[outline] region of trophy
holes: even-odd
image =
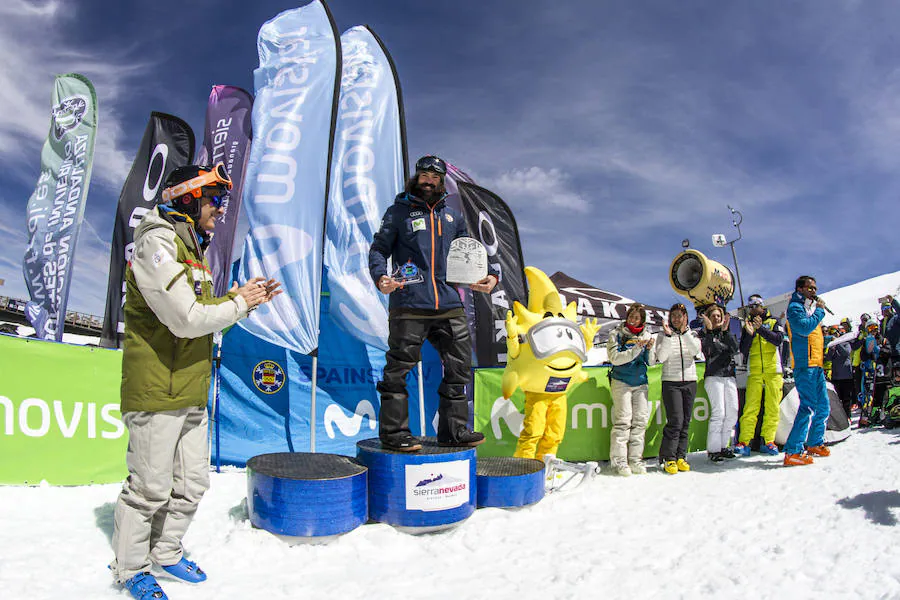
[[[424,278],[416,265],[411,260],[406,263],[397,267],[392,274],[392,279],[402,287],[406,285],[420,283],[424,281]]]
[[[446,272],[446,281],[452,283],[463,285],[467,285],[478,282],[487,276],[487,254],[485,248],[478,240],[468,237],[462,237],[452,240],[448,254]]]

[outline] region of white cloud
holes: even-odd
[[[65,26],[71,17],[74,3],[48,2],[30,2],[26,0],[4,0],[0,13],[0,88],[0,161],[23,181],[36,176],[41,146],[48,133],[51,90],[55,74],[81,72],[91,80],[97,90],[99,109],[99,127],[95,149],[93,182],[116,190],[120,188],[132,161],[132,151],[121,148],[124,129],[114,104],[131,78],[146,70],[147,64],[134,60],[127,51],[115,56],[90,54],[72,45],[65,35]]]
[[[590,209],[590,203],[579,193],[573,189],[569,176],[557,168],[546,169],[535,166],[529,168],[507,171],[492,179],[486,179],[484,185],[508,201],[514,200],[518,204],[534,205],[572,211],[581,214],[587,213]]]

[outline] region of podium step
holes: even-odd
[[[536,459],[507,457],[483,457],[477,459],[477,506],[507,508],[521,507],[536,503],[543,498],[545,487],[545,462]]]
[[[340,455],[323,453],[274,453],[255,456],[247,462],[248,489],[247,501],[251,524],[280,536],[303,537],[317,537],[337,535],[348,532],[367,521],[367,469],[352,458]]]
[[[474,448],[440,447],[435,437],[422,438],[423,449],[415,453],[397,452],[383,447],[377,438],[357,442],[357,459],[369,469],[369,516],[372,520],[390,524],[408,533],[423,533],[445,529],[459,524],[474,512],[476,496],[476,454]]]

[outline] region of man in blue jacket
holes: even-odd
[[[463,216],[445,204],[444,179],[447,165],[438,157],[426,156],[417,161],[415,174],[385,213],[379,231],[375,234],[369,255],[369,271],[379,291],[389,295],[389,346],[382,380],[376,385],[381,397],[379,438],[384,446],[395,451],[413,452],[421,449],[421,443],[410,433],[407,400],[406,375],[420,359],[420,350],[424,340],[428,339],[440,355],[443,366],[443,379],[438,389],[439,401],[438,444],[446,446],[476,446],[484,441],[484,435],[468,429],[468,405],[464,390],[471,377],[471,343],[467,321],[460,296],[455,287],[446,281],[447,258],[452,240],[469,235]],[[489,293],[499,280],[499,273],[492,272],[469,287],[474,291]],[[387,270],[388,258],[410,281],[418,279],[416,283],[403,283],[392,277]]]
[[[817,297],[817,285],[815,279],[809,276],[800,276],[795,283],[795,290],[788,305],[787,314],[794,366],[793,374],[800,399],[799,407],[790,433],[784,447],[784,465],[789,466],[812,464],[813,459],[810,455],[823,457],[831,455],[829,449],[824,446],[824,435],[830,410],[830,403],[827,393],[823,366],[824,362],[823,334],[820,325],[824,317],[824,301]]]

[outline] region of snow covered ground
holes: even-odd
[[[382,523],[365,525],[326,544],[289,545],[248,523],[245,506],[246,478],[242,471],[213,474],[211,487],[186,538],[188,552],[209,574],[210,579],[199,587],[166,580],[163,587],[173,599],[418,598],[485,598],[500,599],[611,597],[628,598],[900,598],[900,491],[900,431],[876,429],[859,432],[832,448],[834,454],[807,467],[782,468],[780,458],[757,455],[716,466],[701,454],[692,454],[693,472],[670,476],[651,468],[650,474],[625,479],[603,474],[570,492],[549,496],[533,507],[516,511],[482,509],[452,531],[419,536],[405,535]],[[82,487],[0,487],[0,597],[20,599],[97,599],[126,597],[111,582],[105,566],[110,559],[113,505],[119,485]]]

